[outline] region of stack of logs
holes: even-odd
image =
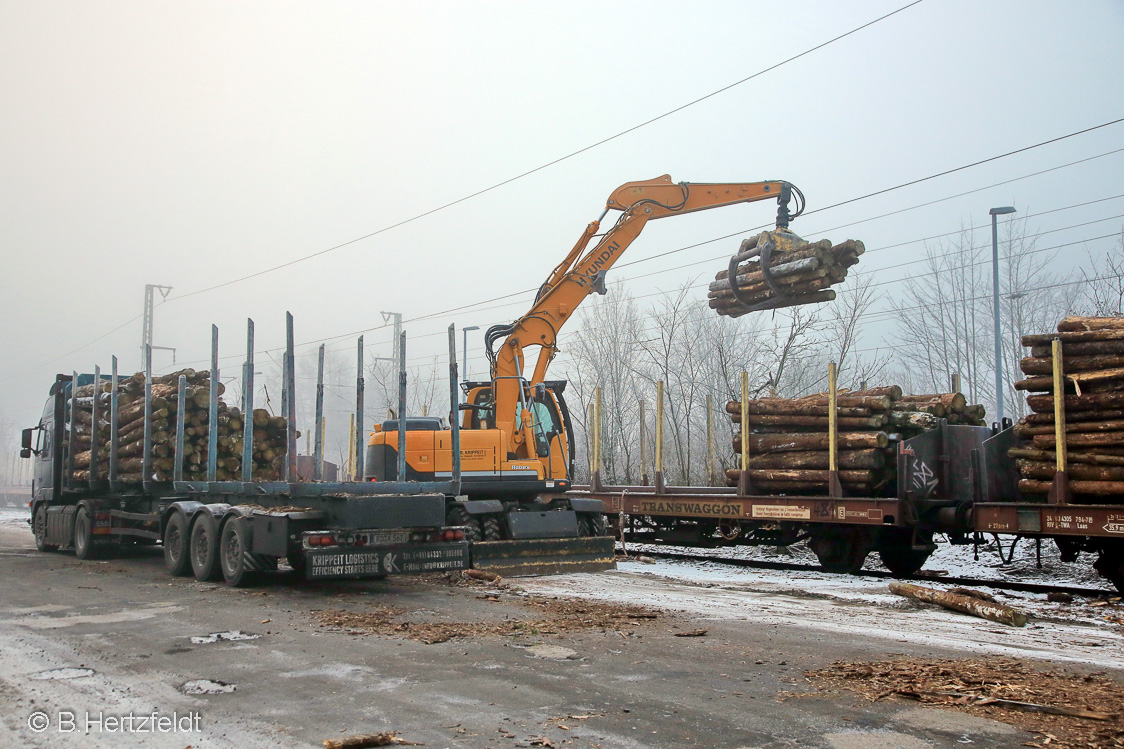
[[[210,386],[210,373],[187,370],[153,378],[151,427],[152,435],[153,474],[149,480],[172,481],[175,464],[176,432],[179,375],[184,375],[187,382],[184,419],[185,429],[183,472],[184,480],[206,480]],[[77,388],[76,398],[68,401],[67,412],[69,420],[70,407],[76,400],[74,480],[90,480],[92,409],[95,388],[98,392],[98,477],[107,479],[110,448],[110,384],[104,381],[98,386],[92,383]],[[138,373],[119,382],[118,409],[118,480],[128,484],[142,482],[145,375]],[[255,409],[252,416],[254,425],[253,481],[275,481],[282,477],[286,452],[287,422],[284,417],[273,417],[265,409]],[[244,417],[238,408],[228,406],[220,399],[218,405],[218,441],[217,480],[241,480]],[[219,396],[225,387],[219,382]]]
[[[825,239],[814,243],[803,243],[790,250],[773,254],[768,265],[775,284],[782,294],[778,295],[766,280],[758,257],[738,265],[737,273],[738,290],[755,306],[762,305],[763,309],[831,301],[836,293],[828,288],[845,280],[849,268],[859,262],[858,258],[865,250],[863,243],[857,240],[849,240],[833,246],[829,240]],[[738,301],[731,290],[727,269],[717,273],[708,293],[709,304],[720,316],[739,317],[753,310]],[[741,253],[755,247],[759,237],[753,237],[742,243]]]
[[[1070,317],[1061,320],[1056,334],[1029,335],[1022,338],[1022,345],[1030,348],[1030,356],[1021,360],[1021,368],[1027,378],[1015,383],[1016,389],[1028,391],[1027,404],[1031,413],[1019,420],[1014,427],[1021,444],[1009,451],[1022,477],[1018,488],[1028,499],[1046,499],[1056,468],[1052,340],[1061,340],[1065,393],[1065,423],[1068,485],[1074,502],[1103,503],[1105,495],[1124,495],[1124,318]]]
[[[837,465],[841,486],[851,494],[870,496],[896,491],[895,443],[937,427],[940,417],[957,424],[984,425],[984,407],[968,404],[961,393],[903,396],[901,387],[889,386],[857,391],[839,391],[837,398]],[[829,444],[828,429],[829,396],[825,393],[795,399],[767,398],[747,401],[744,410],[750,433],[748,478],[754,494],[822,494],[828,491]],[[743,403],[731,400],[725,407],[736,425],[743,419]],[[742,473],[738,468],[726,471],[727,485],[736,486]],[[733,440],[734,452],[741,455],[740,433]]]

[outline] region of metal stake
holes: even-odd
[[[364,374],[364,336],[359,336],[357,346],[357,366],[355,426],[353,434],[354,444],[354,465],[353,481],[364,481],[364,471],[365,445],[363,444],[365,383]]]
[[[98,402],[100,395],[100,366],[94,365],[94,389],[91,412],[91,439],[90,454],[89,485],[91,489],[95,488],[99,477],[98,464],[99,451],[98,442],[100,430],[98,423]]]
[[[286,457],[285,478],[286,482],[294,482],[298,480],[297,473],[297,446],[296,435],[297,431],[296,414],[295,383],[295,352],[293,314],[286,312],[286,337],[284,402],[287,420],[286,435],[286,442],[287,452]]]
[[[186,384],[186,376],[180,375],[178,379],[177,408],[176,422],[175,463],[173,470],[173,482],[179,482],[183,480],[184,443],[185,433]]]
[[[254,422],[253,416],[254,404],[254,320],[247,318],[247,354],[243,372],[243,445],[241,473],[243,482],[250,483],[253,479],[253,456]]]
[[[217,482],[217,460],[219,429],[218,431],[218,406],[220,379],[218,360],[218,329],[216,325],[212,325],[212,338],[211,367],[209,389],[208,431],[207,482]]]
[[[400,483],[406,481],[407,464],[406,459],[406,429],[407,425],[406,412],[407,386],[406,357],[406,335],[404,331],[400,334],[399,345],[399,398],[398,431],[397,479]]]
[[[118,406],[119,394],[118,387],[118,365],[117,356],[112,356],[110,414],[110,443],[109,466],[109,478],[110,488],[114,490],[118,489],[118,461],[119,439]]]
[[[455,325],[450,325],[448,329],[450,361],[450,423],[452,460],[451,464],[452,480],[452,495],[458,495],[461,491],[461,462],[459,412],[459,391],[458,384],[459,378],[456,357],[455,334]]]
[[[316,427],[315,431],[313,481],[323,481],[323,434],[324,382],[325,344],[320,345],[318,355],[318,366],[315,407],[315,421]]]

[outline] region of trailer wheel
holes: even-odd
[[[163,544],[163,551],[166,570],[171,575],[180,577],[188,575],[191,571],[188,540],[187,519],[182,512],[174,511],[168,521],[164,529]]]
[[[911,531],[898,532],[896,528],[894,532],[890,532],[885,535],[879,545],[878,550],[883,565],[896,577],[907,577],[919,571],[932,554],[932,550],[917,550],[913,548],[913,535]],[[918,540],[929,544],[933,541],[931,534],[919,534]]]
[[[58,550],[58,545],[46,543],[47,523],[47,508],[45,504],[41,504],[35,511],[33,525],[33,532],[35,539],[37,551],[46,552],[52,552]]]
[[[446,523],[451,526],[463,526],[466,528],[465,535],[466,540],[470,542],[478,542],[484,540],[482,527],[477,519],[469,514],[463,506],[459,505],[452,505],[448,508]]]
[[[75,517],[74,538],[73,542],[76,558],[84,560],[97,558],[98,550],[93,539],[93,526],[88,509],[84,506],[79,508]]]
[[[820,528],[811,532],[808,545],[815,554],[821,566],[825,571],[836,573],[855,574],[861,569],[872,547],[870,535],[864,528]]]
[[[483,540],[486,541],[495,541],[504,539],[503,527],[500,518],[495,516],[484,516],[480,522]]]
[[[219,547],[219,557],[222,574],[228,584],[232,587],[241,587],[250,583],[253,577],[245,562],[245,557],[248,547],[245,523],[241,518],[232,518],[223,525]]]
[[[192,525],[190,536],[190,558],[191,568],[197,581],[213,581],[222,578],[222,572],[219,565],[219,536],[214,516],[209,512],[201,512]]]

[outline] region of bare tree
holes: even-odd
[[[1099,261],[1089,252],[1089,264],[1092,269],[1092,273],[1082,269],[1082,275],[1085,282],[1080,301],[1082,310],[1088,314],[1099,316],[1124,316],[1124,227],[1115,244]]]

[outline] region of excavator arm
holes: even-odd
[[[557,352],[558,333],[585,298],[594,291],[605,294],[605,275],[651,220],[714,208],[774,198],[778,200],[777,228],[787,228],[789,220],[802,212],[802,196],[791,184],[781,181],[746,183],[674,183],[668,174],[652,180],[625,183],[612,193],[600,218],[588,225],[575,245],[542,285],[532,308],[513,324],[491,327],[485,338],[492,369],[496,427],[511,436],[513,452],[522,457],[534,457],[535,445],[522,380],[533,386],[543,382],[548,367]],[[610,210],[622,211],[614,226],[598,237],[601,221]],[[526,350],[533,347],[541,348],[533,374],[526,375]],[[794,193],[801,202],[795,214],[789,214],[788,204]],[[493,344],[502,338],[503,342],[498,352],[493,353]]]

